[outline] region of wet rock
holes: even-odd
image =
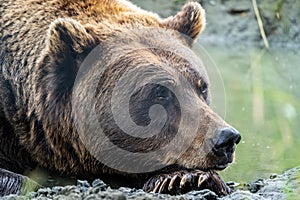
[[[263,179],[258,179],[258,180],[253,182],[248,185],[249,189],[250,192],[254,193],[260,190],[265,184]]]
[[[213,192],[207,189],[203,189],[205,190],[196,191],[192,191],[186,194],[189,195],[200,198],[214,200],[218,199],[218,196]]]
[[[107,185],[101,180],[99,179],[97,179],[92,182],[92,187],[96,187],[100,189],[101,191],[105,191],[103,190],[107,189]]]
[[[90,183],[89,185],[88,181],[78,180],[77,182],[77,186],[80,187],[85,187],[86,188],[90,187]]]
[[[300,166],[289,170],[280,175],[276,175],[272,174],[269,179],[259,179],[255,181],[248,184],[240,184],[233,193],[220,199],[224,200],[233,200],[248,199],[272,200],[274,199],[279,200],[283,200],[288,198],[293,199],[300,199]]]

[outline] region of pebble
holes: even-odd
[[[284,188],[288,184],[290,188],[289,192],[293,192],[294,185],[299,188],[300,184],[299,178],[300,167],[296,167],[280,175],[272,174],[269,179],[259,179],[248,184],[243,184],[247,187],[240,187],[241,184],[230,182],[226,184],[231,185],[236,189],[232,194],[224,197],[219,197],[213,192],[207,189],[196,191],[192,191],[182,195],[173,196],[165,194],[147,193],[140,189],[121,187],[118,189],[113,189],[107,186],[102,180],[98,179],[94,180],[90,185],[88,181],[78,180],[77,185],[61,186],[56,186],[52,188],[41,188],[36,192],[32,192],[25,196],[20,196],[12,195],[0,198],[6,200],[27,200],[36,199],[41,200],[56,199],[58,200],[63,199],[82,199],[86,200],[99,199],[122,200],[130,199],[145,200],[158,200],[162,199],[179,200],[237,200],[242,199],[261,200],[272,199],[281,200],[285,199],[285,195],[282,191],[288,192]]]

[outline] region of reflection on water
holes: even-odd
[[[266,178],[273,173],[280,173],[285,170],[300,164],[300,114],[300,69],[299,65],[300,61],[300,53],[283,49],[272,50],[268,51],[260,49],[235,47],[233,48],[216,46],[214,47],[209,46],[205,48],[208,52],[220,71],[225,86],[226,96],[226,121],[238,129],[242,135],[242,142],[237,146],[236,162],[221,174],[225,179],[241,182],[251,181],[257,178]],[[215,89],[212,95],[216,95],[220,92]],[[215,75],[210,72],[209,66],[207,66],[210,76]]]

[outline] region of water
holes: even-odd
[[[260,178],[266,178],[275,173],[280,173],[285,170],[300,165],[300,102],[300,69],[299,65],[300,61],[300,53],[292,50],[281,49],[268,51],[252,47],[236,47],[206,46],[205,48],[220,71],[221,77],[224,83],[226,98],[225,106],[226,111],[224,115],[224,109],[217,110],[221,115],[225,117],[226,121],[238,129],[242,135],[242,142],[237,146],[236,157],[236,161],[228,169],[221,173],[225,180],[231,180],[241,182],[248,182]],[[223,92],[221,87],[219,86],[213,90],[213,97]],[[207,65],[210,76],[217,76]],[[217,100],[213,98],[213,102]]]

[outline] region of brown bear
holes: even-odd
[[[174,194],[207,187],[222,195],[229,192],[214,170],[223,170],[233,161],[235,146],[240,140],[240,134],[209,108],[210,95],[208,78],[203,65],[191,50],[193,42],[205,26],[205,12],[197,2],[188,2],[178,14],[162,20],[155,14],[143,10],[124,0],[1,0],[0,5],[0,195],[22,192],[23,172],[39,167],[60,175],[77,178],[92,179],[99,177],[109,182],[116,182],[120,185],[135,187],[150,191]],[[158,134],[146,135],[156,128],[160,129]],[[119,128],[120,124],[130,131]],[[131,128],[131,121],[137,127]],[[127,110],[128,116],[123,115]]]

